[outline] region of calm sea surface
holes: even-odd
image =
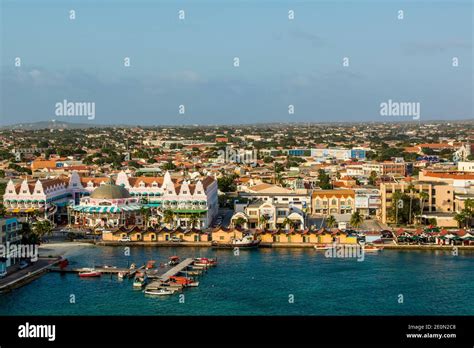
[[[120,281],[115,277],[108,275],[95,279],[81,279],[75,274],[49,273],[26,286],[0,296],[0,315],[474,315],[474,253],[460,253],[457,257],[443,251],[383,251],[378,255],[366,255],[363,263],[353,259],[331,259],[312,249],[266,249],[243,251],[236,257],[231,250],[214,250],[206,248],[168,248],[132,247],[130,257],[124,256],[123,248],[86,246],[70,252],[67,256],[74,267],[108,264],[125,268],[130,261],[140,265],[149,260],[165,261],[169,256],[176,255],[183,257],[218,257],[218,265],[200,277],[200,287],[184,290],[185,303],[179,303],[179,295],[158,298],[145,296],[141,291],[133,290],[131,280]],[[75,296],[75,304],[70,303],[71,294]],[[399,295],[403,295],[403,304],[398,303]]]

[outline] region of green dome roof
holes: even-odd
[[[130,198],[131,196],[127,190],[123,186],[119,186],[110,182],[106,184],[104,184],[94,190],[90,196],[91,198],[100,199],[113,199]]]

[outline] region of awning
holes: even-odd
[[[205,209],[198,210],[188,209],[173,209],[175,210],[171,210],[175,213],[203,213],[208,211]]]

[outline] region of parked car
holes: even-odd
[[[177,237],[173,237],[169,240],[172,242],[182,242],[182,239]]]
[[[29,262],[25,260],[21,260],[23,261],[20,261],[19,265],[19,269],[24,269],[29,266]]]
[[[130,242],[131,240],[132,239],[128,236],[124,237],[123,237],[118,241],[123,242]]]

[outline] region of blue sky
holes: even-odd
[[[389,100],[421,103],[421,120],[444,119],[465,119],[473,117],[473,53],[472,48],[473,6],[471,1],[442,0],[364,1],[146,1],[140,0],[130,1],[19,1],[1,0],[1,40],[0,55],[1,93],[0,124],[60,119],[65,121],[104,124],[124,123],[149,125],[170,124],[211,124],[300,121],[304,122],[406,120],[406,117],[380,119],[380,103]],[[97,115],[93,121],[83,117],[56,117],[55,104],[64,100],[75,102],[95,102]],[[124,57],[131,57],[131,67],[123,67]],[[294,104],[296,114],[288,115],[288,104]],[[178,20],[179,9],[185,10],[186,20]],[[240,68],[233,67],[233,57],[240,57]],[[452,67],[452,57],[459,57],[459,67]],[[76,10],[76,20],[69,20],[70,9]],[[288,20],[289,9],[295,10],[295,20]],[[183,116],[177,112],[181,103],[187,109]],[[397,20],[398,10],[404,10],[404,20]],[[14,67],[15,57],[21,57],[21,67]],[[342,67],[343,57],[349,57],[349,67]]]

